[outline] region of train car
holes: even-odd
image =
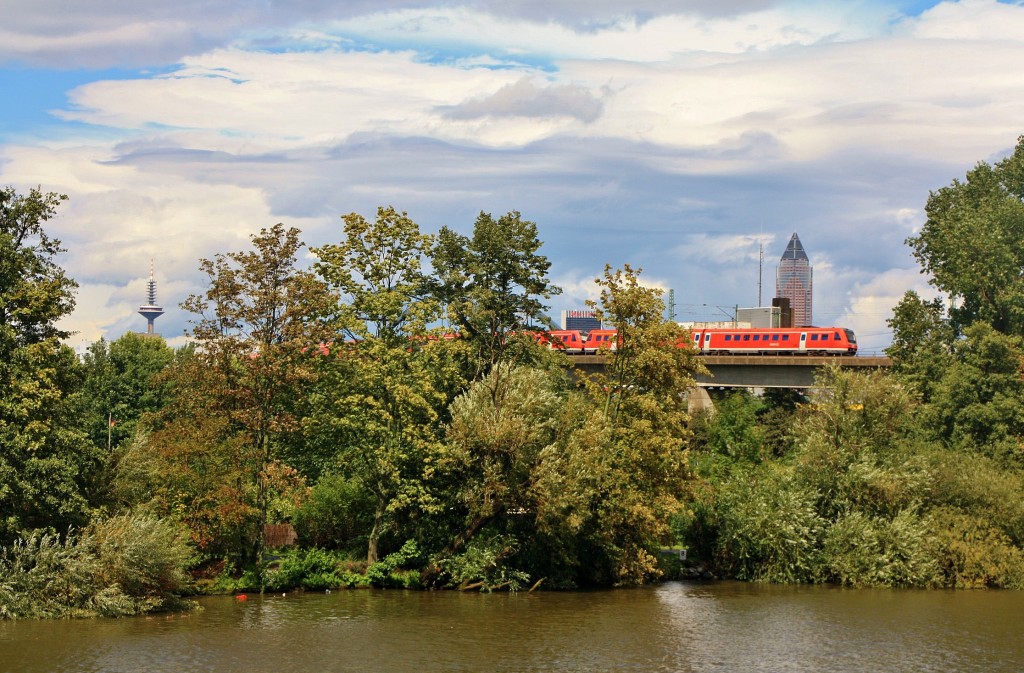
[[[584,352],[583,347],[584,342],[580,331],[576,330],[552,330],[547,333],[551,349],[564,351],[568,354],[581,354]]]
[[[702,354],[747,355],[795,354],[802,355],[855,355],[857,351],[856,335],[850,330],[840,327],[806,327],[802,328],[730,328],[696,329],[692,331],[693,345]]]
[[[616,351],[618,343],[617,334],[617,330],[599,329],[589,331],[583,345],[583,354],[595,354],[602,350]]]

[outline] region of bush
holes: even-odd
[[[324,475],[311,490],[308,499],[295,511],[293,523],[302,546],[329,549],[348,549],[365,548],[368,535],[373,523],[373,503],[370,495],[358,480],[336,475]]]
[[[34,531],[0,551],[0,617],[7,619],[26,618],[49,618],[75,616],[88,614],[87,607],[89,600],[96,592],[93,581],[97,568],[96,558],[85,546],[79,545],[70,537],[62,542],[57,535],[48,532]]]
[[[416,568],[422,564],[422,555],[417,544],[413,539],[405,542],[400,550],[387,556],[380,561],[371,565],[367,569],[366,576],[369,583],[376,587],[383,588],[420,588],[419,572]]]
[[[981,588],[986,587],[1024,589],[1024,552],[1013,544],[1003,532],[991,526],[983,519],[948,508],[938,508],[932,512],[930,519],[932,555],[936,558],[943,585],[955,588]]]
[[[503,535],[477,537],[471,540],[462,554],[441,560],[440,565],[450,579],[449,585],[460,589],[479,588],[483,591],[489,591],[500,588],[517,591],[530,579],[529,574],[506,565],[503,561],[518,550],[518,542],[511,536]]]
[[[189,588],[190,578],[186,570],[192,561],[192,551],[187,542],[187,531],[166,520],[144,515],[129,515],[112,517],[93,525],[88,531],[99,565],[98,581],[105,586],[119,586],[124,593],[132,596],[161,598],[182,593]]]
[[[819,566],[819,539],[824,525],[814,509],[814,494],[802,488],[777,467],[738,472],[722,487],[716,507],[717,538],[716,562],[726,573],[738,579],[796,583],[813,581]]]
[[[823,556],[823,579],[851,586],[883,586],[930,587],[940,584],[938,568],[927,544],[929,532],[926,525],[916,513],[906,509],[893,518],[871,517],[857,511],[839,518],[829,529],[825,537]]]
[[[187,566],[190,556],[183,531],[169,522],[142,515],[124,515],[99,522],[79,534],[69,534],[63,541],[53,533],[40,531],[31,532],[0,552],[0,618],[45,618],[101,615],[106,616],[133,615],[182,605],[178,595],[188,588]]]
[[[266,578],[266,588],[273,591],[300,588],[311,591],[321,591],[332,588],[363,586],[369,583],[363,575],[349,567],[350,562],[343,554],[316,548],[304,549],[292,548],[281,560],[278,568],[268,572]]]

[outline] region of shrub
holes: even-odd
[[[317,548],[303,549],[292,548],[281,560],[278,568],[267,573],[266,586],[268,590],[276,590],[300,588],[313,591],[317,591],[344,586],[350,584],[342,576],[341,566],[345,559],[343,555]]]
[[[366,577],[371,585],[381,588],[419,588],[419,571],[410,567],[422,565],[422,555],[417,544],[413,539],[405,542],[399,551],[390,554],[380,561],[371,565],[367,568]]]
[[[95,593],[93,582],[97,567],[96,559],[85,546],[78,545],[70,536],[63,541],[54,534],[42,531],[34,531],[0,551],[0,617],[7,619],[26,618],[51,618],[85,614],[89,598]]]
[[[914,511],[904,510],[891,519],[868,516],[860,512],[854,512],[839,518],[826,533],[823,554],[823,579],[853,586],[884,586],[929,587],[940,583],[938,568],[927,545],[928,535],[927,526]]]
[[[370,495],[358,480],[336,475],[324,475],[311,490],[308,499],[294,512],[293,523],[302,546],[330,549],[346,549],[365,548],[367,536],[373,525],[373,505]]]
[[[41,531],[31,532],[0,552],[0,618],[46,618],[100,615],[109,616],[133,615],[183,605],[177,595],[189,586],[186,569],[190,556],[183,531],[171,523],[143,515],[124,515],[99,522],[79,534],[71,533],[62,540],[53,533]]]
[[[98,580],[102,586],[118,585],[125,594],[138,597],[164,598],[182,593],[189,588],[190,579],[186,570],[192,559],[192,551],[187,542],[187,531],[167,520],[145,515],[130,514],[109,518],[90,527],[88,533],[99,564]]]
[[[932,555],[936,558],[944,586],[958,588],[978,588],[987,587],[1024,589],[1024,552],[1013,544],[1004,533],[976,516],[944,507],[935,509],[931,514],[930,519]]]
[[[815,511],[813,494],[801,488],[784,472],[777,468],[738,472],[722,486],[716,506],[717,539],[716,560],[721,568],[738,579],[777,582],[807,582],[813,580],[818,570],[818,548],[823,522]]]
[[[450,578],[449,585],[463,589],[468,588],[479,588],[483,591],[489,591],[500,588],[517,591],[530,579],[529,574],[506,565],[504,560],[518,551],[518,544],[514,537],[508,535],[479,536],[470,541],[463,553],[441,560],[439,564]]]

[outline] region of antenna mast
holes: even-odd
[[[757,305],[760,309],[762,305],[762,288],[763,266],[764,257],[763,246],[763,239],[759,236],[759,261],[758,284],[758,301]]]

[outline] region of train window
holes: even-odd
[[[836,341],[840,341],[841,340],[840,333],[836,332],[835,334],[834,332],[834,338]]]
[[[731,341],[731,335],[727,334],[725,336],[725,341]]]
[[[779,335],[777,334],[772,334],[771,337],[771,341],[778,341],[779,339]]]
[[[823,334],[822,333],[821,338],[823,341],[827,341],[829,339],[829,335],[827,334]]]
[[[811,340],[813,341],[817,341],[818,339],[818,335],[816,334],[812,334],[811,336]]]
[[[750,340],[750,336],[749,334],[745,334],[744,336],[743,334],[743,341],[748,341]]]
[[[790,337],[790,335],[788,334],[783,334],[782,336],[782,340],[784,341],[788,341]]]
[[[760,336],[756,334],[754,335],[753,336],[753,341],[759,341]]]

